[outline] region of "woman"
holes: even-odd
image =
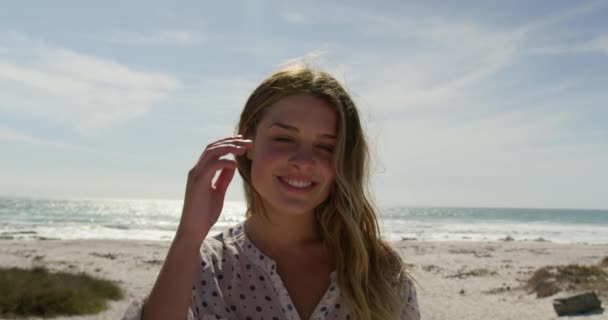
[[[367,164],[368,158],[367,147],[356,107],[345,89],[328,73],[296,64],[280,70],[263,81],[250,96],[241,115],[237,130],[239,135],[223,139],[208,145],[195,166],[189,171],[182,217],[175,237],[152,291],[143,306],[132,304],[123,319],[303,319],[420,319],[415,290],[399,256],[380,236],[375,212],[366,195]],[[243,180],[247,203],[246,220],[218,235],[208,238],[209,231],[220,215],[226,190],[237,168]],[[237,160],[223,158],[232,153]],[[213,186],[212,181],[217,170],[219,174]]]

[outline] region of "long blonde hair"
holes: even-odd
[[[254,137],[258,126],[268,107],[288,96],[306,94],[323,99],[334,108],[338,116],[337,144],[334,151],[335,183],[327,200],[315,209],[315,216],[325,244],[337,268],[337,279],[338,285],[353,311],[353,319],[372,320],[398,319],[405,302],[399,294],[399,287],[403,285],[408,277],[401,259],[388,243],[381,239],[375,211],[369,199],[367,185],[369,156],[367,145],[356,106],[346,91],[337,80],[327,73],[305,65],[298,64],[286,67],[267,77],[251,94],[242,112],[236,132],[248,137]],[[265,214],[261,197],[254,189],[251,182],[251,161],[246,156],[237,157],[238,170],[244,181],[244,188],[247,204],[246,217],[256,214]]]

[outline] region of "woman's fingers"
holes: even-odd
[[[219,144],[235,142],[242,141],[247,141],[250,139],[245,139],[241,136],[236,136],[232,137],[229,137],[215,141],[207,145],[209,146],[207,147]]]
[[[200,166],[194,170],[200,175],[195,179],[205,181],[205,183],[210,185],[211,181],[215,175],[216,171],[226,168],[236,168],[236,161],[231,159],[214,159],[216,160],[206,162],[203,166]]]
[[[222,156],[229,153],[234,153],[234,151],[244,148],[246,150],[252,147],[253,144],[251,140],[235,139],[227,140],[218,143],[209,144],[199,158],[199,160],[208,155],[212,156],[218,153],[223,151],[225,153]]]
[[[236,160],[223,157],[228,154],[241,155],[252,148],[252,142],[238,135],[233,137],[228,137],[214,142],[206,146],[195,165],[188,173],[182,216],[180,226],[197,235],[207,234],[210,229],[216,222],[222,210],[226,191],[234,175],[237,165]],[[212,184],[214,176],[219,170],[219,175]]]
[[[220,159],[221,157],[231,153],[238,156],[244,154],[247,150],[247,148],[241,146],[235,145],[219,145],[217,146],[211,147],[202,154],[194,168],[195,172],[196,171],[202,170],[207,162],[211,162],[215,160]]]
[[[242,135],[235,135],[237,136],[228,137],[215,141],[209,144],[208,146],[214,145],[220,143],[231,140],[242,140]]]
[[[253,142],[247,139],[243,139],[238,136],[222,139],[208,145],[196,164],[189,172],[192,182],[224,192],[230,183],[234,175],[237,165],[235,160],[231,159],[223,159],[222,157],[228,154],[240,155],[244,154],[253,146]],[[217,170],[220,172],[214,186],[210,186]]]
[[[239,144],[235,143],[233,144],[221,144],[213,146],[207,148],[203,154],[203,156],[206,154],[212,156],[216,154],[221,153],[225,154],[230,153],[234,151],[238,152],[239,151],[245,151],[249,148],[247,144]]]
[[[236,170],[236,166],[232,168],[225,168],[221,170],[215,183],[215,187],[216,191],[220,193],[223,197],[231,181],[234,176]]]
[[[240,145],[244,145],[252,142],[252,141],[248,139],[243,139],[242,137],[236,136],[238,137],[231,137],[219,140],[214,142],[207,145],[205,150],[207,150],[213,147],[220,145],[229,144]]]

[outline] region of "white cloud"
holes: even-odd
[[[608,55],[608,34],[604,34],[598,36],[591,40],[579,43],[573,44],[572,43],[564,45],[547,46],[543,47],[535,48],[528,50],[532,54],[543,54],[554,55],[563,54],[586,53],[590,53],[594,52],[601,53]]]
[[[329,48],[340,63],[324,67],[343,79],[348,87],[355,91],[364,113],[369,110],[372,118],[369,134],[378,159],[373,180],[377,197],[382,204],[491,206],[570,207],[600,208],[607,206],[598,190],[605,189],[608,172],[603,164],[608,158],[606,145],[581,143],[582,130],[576,130],[574,118],[581,115],[581,96],[563,89],[576,84],[577,79],[556,79],[552,82],[522,86],[529,81],[526,74],[506,76],[502,79],[507,91],[500,93],[500,84],[493,81],[514,64],[524,65],[529,45],[539,43],[551,28],[592,11],[595,5],[567,9],[529,23],[509,29],[492,29],[466,21],[453,21],[438,17],[397,19],[371,12],[360,12],[341,22],[367,34],[392,40],[378,41],[374,48],[342,43]],[[606,43],[602,37],[591,42],[595,51]],[[587,93],[590,99],[597,105],[597,94]],[[577,101],[578,109],[573,109],[572,101]]]
[[[68,154],[73,155],[74,153],[79,154],[91,155],[97,159],[120,159],[123,161],[131,161],[135,163],[146,163],[147,159],[140,157],[134,153],[123,153],[110,150],[102,150],[89,146],[76,144],[59,140],[42,137],[38,137],[27,133],[16,131],[12,129],[4,127],[0,127],[0,139],[17,145],[28,144],[34,146],[42,153],[48,154],[52,153],[59,154]]]
[[[204,43],[204,39],[202,35],[193,31],[181,29],[172,29],[168,30],[161,30],[149,33],[118,32],[113,34],[106,39],[113,43],[132,45],[157,45],[161,46],[166,45],[189,46],[196,46]]]
[[[482,87],[487,84],[487,80],[503,70],[519,57],[521,39],[517,34],[506,31],[501,32],[485,30],[472,24],[435,21],[427,26],[426,32],[421,32],[419,45],[410,49],[406,42],[395,42],[379,49],[356,46],[338,45],[331,46],[329,50],[333,50],[335,61],[340,56],[339,65],[333,64],[325,67],[340,78],[363,99],[362,105],[369,104],[376,113],[386,116],[407,112],[427,112],[440,109],[455,110],[479,108],[479,100],[483,92]]]
[[[519,55],[523,43],[522,32],[518,30],[492,30],[464,20],[456,21],[439,16],[418,16],[413,12],[398,16],[394,13],[377,11],[342,5],[325,5],[321,11],[316,7],[304,4],[296,8],[291,4],[283,9],[283,18],[294,23],[306,21],[329,25],[337,29],[347,28],[364,39],[371,39],[375,45],[367,46],[346,41],[329,44],[326,49],[331,52],[335,61],[331,61],[324,67],[333,73],[346,78],[347,85],[357,88],[357,93],[379,111],[393,113],[397,111],[446,108],[464,103],[469,104],[478,94],[478,86],[511,64]],[[294,20],[288,18],[295,15],[300,18]]]
[[[537,42],[547,30],[570,20],[592,12],[605,5],[603,1],[595,1],[557,11],[510,29],[493,29],[476,24],[472,21],[460,20],[456,21],[440,15],[430,16],[417,16],[415,11],[398,16],[393,13],[372,10],[343,5],[324,5],[324,10],[318,10],[318,7],[305,4],[299,7],[289,3],[282,10],[282,18],[294,23],[315,22],[351,28],[355,32],[374,39],[376,46],[363,47],[357,43],[348,45],[344,42],[330,47],[338,50],[339,61],[327,67],[336,74],[345,76],[355,87],[359,87],[358,93],[376,109],[383,112],[391,112],[407,110],[419,110],[461,108],[473,109],[479,107],[479,98],[488,79],[502,71],[526,53],[528,44]],[[604,50],[608,44],[604,38],[597,38],[589,47]]]
[[[330,52],[331,60],[320,65],[343,80],[359,99],[365,117],[370,113],[369,132],[378,148],[381,165],[374,179],[380,204],[431,205],[606,207],[605,197],[601,194],[608,177],[604,164],[608,161],[604,136],[595,139],[594,145],[579,134],[589,129],[573,121],[587,105],[599,107],[606,100],[591,89],[583,94],[574,89],[585,86],[584,78],[552,79],[545,83],[532,83],[528,72],[540,71],[527,68],[529,46],[539,46],[540,54],[607,50],[608,40],[604,35],[577,45],[546,46],[545,36],[564,23],[593,11],[600,5],[596,2],[553,13],[520,26],[494,28],[471,21],[438,16],[397,16],[395,12],[384,13],[335,6],[322,10],[312,7],[284,13],[282,19],[295,24],[310,24],[348,30],[354,39],[339,39],[324,46],[319,37],[294,43],[277,41],[274,37],[243,39],[224,51],[239,49],[239,54],[257,54],[265,58],[298,53],[288,49],[319,46]],[[213,137],[232,132],[230,117],[236,119],[248,94],[256,86],[250,70],[236,77],[195,75],[184,85],[165,75],[139,71],[115,62],[45,45],[36,46],[31,55],[25,47],[17,54],[0,40],[0,54],[4,55],[0,69],[0,109],[10,102],[22,110],[74,125],[87,122],[89,128],[102,127],[96,121],[110,124],[134,118],[171,93],[173,103],[181,112],[170,112],[172,122],[186,124],[177,129],[196,137],[192,143],[198,147],[201,137]],[[150,196],[183,193],[182,181],[165,177],[149,178],[115,172],[91,173],[81,172],[62,187],[69,196],[73,191],[105,195],[134,193],[135,188]],[[198,35],[185,32],[182,38],[152,34],[124,33],[114,39],[125,44],[200,44]],[[0,130],[0,138],[54,146],[55,142],[38,139],[14,132]],[[88,100],[95,108],[78,107],[71,99]],[[49,180],[58,179],[63,172],[45,174]],[[86,183],[90,179],[100,179],[99,188]],[[141,181],[153,187],[129,185],[133,181]],[[96,103],[108,107],[104,112],[96,112]],[[240,190],[233,187],[229,197],[238,197]],[[124,185],[123,190],[112,190],[113,185]],[[174,189],[162,187],[168,180]],[[367,39],[373,39],[373,47],[365,43]],[[11,180],[18,186],[18,174]],[[82,183],[90,189],[80,191]],[[59,143],[58,148],[72,148]],[[126,101],[127,106],[115,107]],[[130,96],[134,91],[142,96]],[[33,177],[28,183],[36,185]]]
[[[596,11],[607,6],[608,2],[604,0],[595,0],[597,1],[575,2],[570,2],[574,5],[565,9],[550,13],[547,15],[531,21],[519,27],[519,32],[528,33],[530,32],[541,31],[563,23],[573,19]]]
[[[467,123],[451,123],[434,119],[427,121],[388,121],[381,123],[382,137],[378,142],[379,154],[382,166],[374,176],[376,194],[381,203],[419,205],[472,206],[570,207],[577,208],[601,208],[607,206],[599,190],[605,190],[608,173],[603,164],[608,160],[608,145],[567,141],[568,134],[561,130],[571,115],[564,113],[549,115],[538,112],[519,112],[509,115],[500,115]]]
[[[286,21],[293,24],[300,24],[304,25],[313,23],[312,22],[312,21],[305,16],[294,12],[287,12],[282,14],[282,18]]]
[[[562,25],[571,20],[606,8],[608,2],[599,0],[600,1],[591,1],[576,5],[564,10],[549,15],[526,24],[518,28],[518,31],[537,41],[532,42],[531,47],[527,52],[533,54],[562,54],[592,52],[602,52],[608,54],[608,34],[601,34],[590,40],[574,43],[569,39],[559,39],[559,32],[558,35],[558,44],[547,45],[543,44],[543,40],[542,34],[548,31],[552,33],[557,33],[555,27]],[[590,35],[584,34],[580,34],[580,36],[588,37]],[[540,35],[533,36],[535,33],[540,33]]]
[[[172,91],[180,86],[179,81],[171,76],[136,69],[111,60],[52,46],[19,34],[0,37],[0,42],[4,41],[14,45],[0,64],[0,108],[27,113],[46,118],[75,128],[83,133],[88,133],[133,119],[144,114],[157,103],[161,101]]]
[[[182,177],[176,176],[169,177],[158,172],[136,172],[132,170],[124,171],[117,169],[89,168],[85,169],[77,168],[60,168],[46,169],[42,168],[14,169],[6,170],[0,167],[0,174],[3,178],[0,182],[0,194],[7,196],[48,197],[69,198],[136,198],[181,199],[186,181],[187,171]]]
[[[11,141],[9,142],[25,143],[39,146],[55,148],[66,150],[85,152],[96,152],[96,150],[92,148],[85,146],[76,145],[59,141],[55,141],[47,139],[42,138],[34,137],[30,135],[12,130],[7,128],[0,127],[0,140]]]

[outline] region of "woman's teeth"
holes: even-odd
[[[303,181],[281,178],[281,180],[294,187],[301,188],[309,187],[313,183],[310,181]]]

